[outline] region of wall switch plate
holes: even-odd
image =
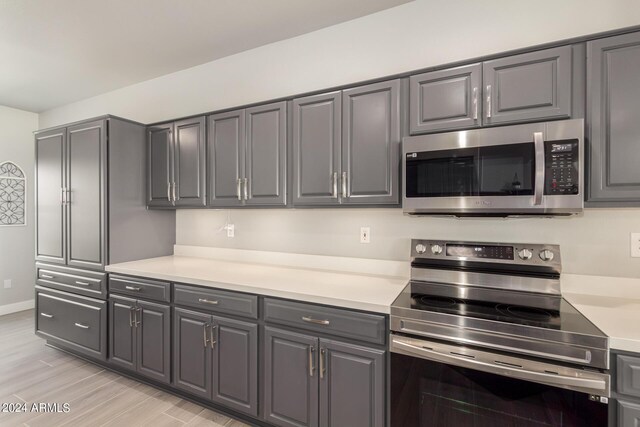
[[[235,235],[235,225],[233,224],[227,224],[226,228],[227,232],[227,237],[229,238],[233,238]]]
[[[360,232],[360,243],[362,243],[366,244],[370,243],[370,227],[361,227]]]
[[[12,286],[12,280],[10,279],[5,279],[4,282],[4,288],[7,289],[11,288]]]
[[[631,233],[630,238],[630,249],[631,257],[633,257],[640,258],[640,233]]]

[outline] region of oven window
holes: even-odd
[[[446,427],[455,426],[494,427],[539,427],[543,426],[564,427],[601,427],[607,425],[608,405],[592,401],[586,394],[492,374],[393,353],[391,365],[391,427]]]
[[[424,152],[420,152],[406,162],[406,197],[448,197],[533,195],[535,176],[535,148],[533,143],[514,144]]]

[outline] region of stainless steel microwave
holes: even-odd
[[[580,119],[518,125],[409,137],[403,138],[403,209],[406,214],[419,215],[490,216],[569,215],[582,212],[584,203],[584,122]]]

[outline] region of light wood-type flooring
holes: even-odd
[[[0,412],[0,427],[25,426],[35,427],[40,426],[117,426],[121,427],[144,426],[164,427],[181,426],[246,427],[243,423],[165,392],[137,382],[55,349],[45,346],[45,341],[34,335],[34,310],[0,316],[0,404],[13,403],[26,403],[30,409],[33,403],[69,403],[69,413],[8,413]]]

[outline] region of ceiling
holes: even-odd
[[[310,32],[405,3],[410,0],[107,0],[0,0],[0,104],[29,111],[38,112],[197,65],[270,43]]]

